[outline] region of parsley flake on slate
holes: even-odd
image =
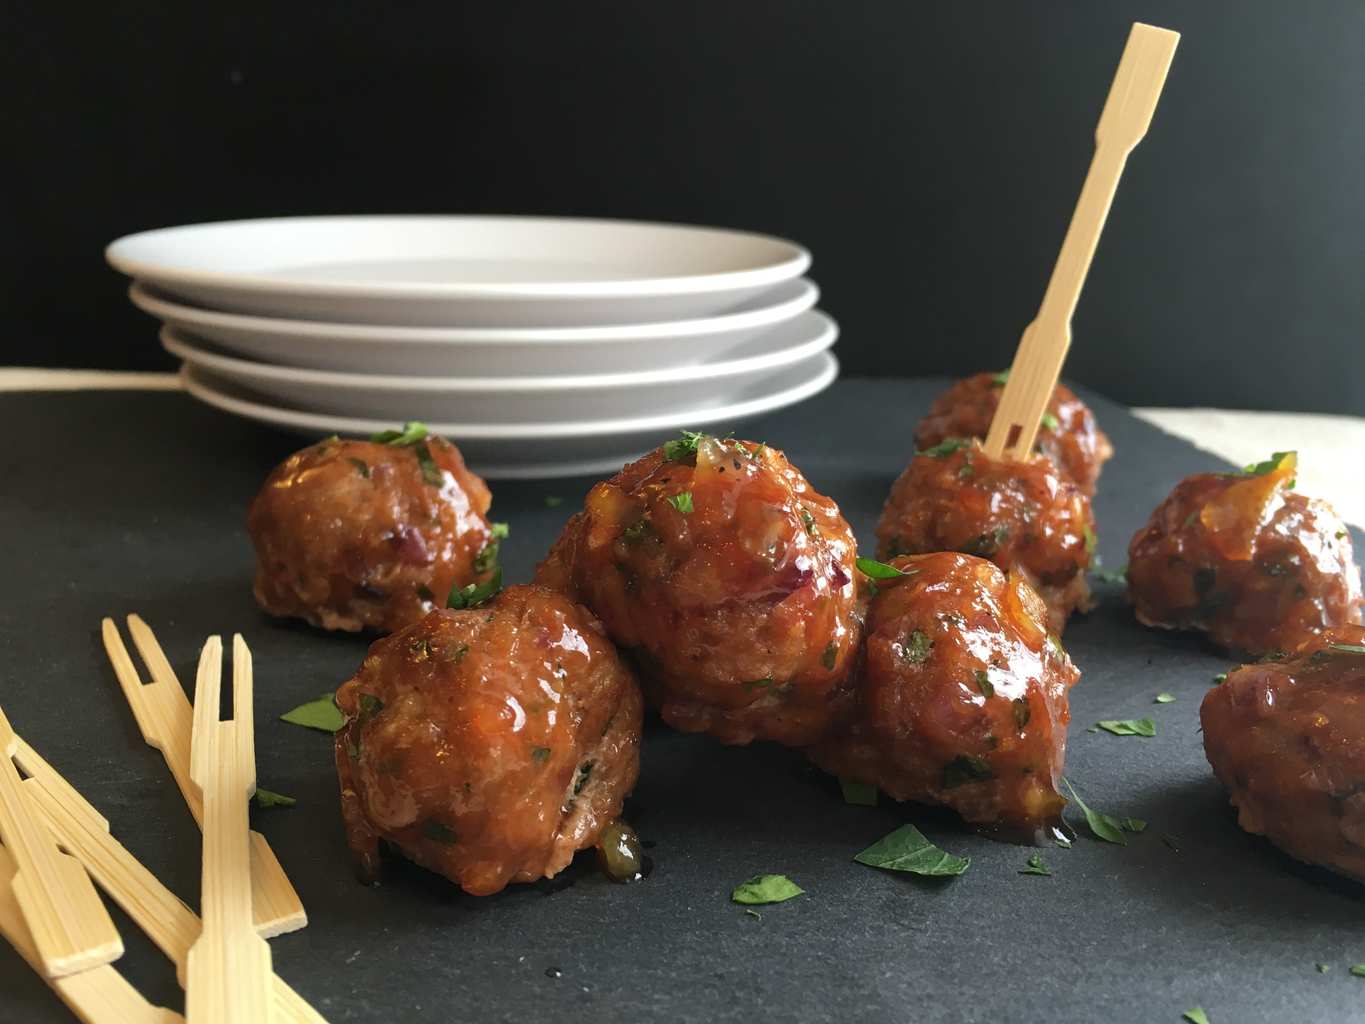
[[[1357,964],[1349,967],[1348,970],[1351,975],[1358,977],[1365,977],[1365,964]]]
[[[1319,974],[1326,974],[1331,970],[1330,965],[1323,963],[1316,963],[1315,968]]]
[[[959,755],[944,767],[941,783],[943,789],[951,789],[964,784],[988,780],[994,777],[989,763],[981,757],[966,755]]]
[[[1155,696],[1154,703],[1161,704],[1168,704],[1174,702],[1176,699],[1175,695],[1168,692],[1162,692]]]
[[[460,588],[457,583],[452,589],[447,599],[447,607],[453,609],[473,608],[487,601],[498,593],[502,586],[502,568],[497,566],[490,578],[483,583],[473,584]]]
[[[732,902],[749,905],[760,905],[784,902],[802,894],[805,891],[784,875],[776,874],[768,874],[753,877],[734,888],[731,895]]]
[[[490,539],[480,551],[473,562],[474,572],[481,573],[489,571],[497,562],[500,551],[501,541],[507,538],[511,532],[508,523],[494,522],[490,524]]]
[[[707,435],[697,432],[682,430],[680,439],[671,440],[663,445],[663,453],[666,461],[678,461],[696,453],[699,443]]]
[[[927,449],[915,452],[916,457],[923,456],[935,458],[943,458],[961,449],[970,447],[972,443],[972,438],[951,437]]]
[[[544,505],[548,508],[556,508],[563,504],[564,498],[560,496],[548,495],[543,498]]]
[[[258,787],[254,795],[254,800],[257,806],[262,808],[283,807],[292,807],[297,803],[297,799]]]
[[[693,513],[693,499],[690,491],[684,491],[667,499],[668,503],[674,507],[680,514],[687,515]]]
[[[1202,1007],[1195,1007],[1186,1011],[1182,1014],[1182,1018],[1189,1024],[1210,1024],[1210,1020]]]
[[[959,857],[943,851],[928,840],[915,826],[907,824],[897,829],[860,853],[853,859],[858,863],[883,869],[929,876],[959,876],[967,870],[971,862],[969,857]]]
[[[388,430],[373,434],[370,440],[374,443],[390,445],[396,447],[404,447],[413,445],[427,437],[428,429],[425,424],[419,421],[407,421],[400,430]]]
[[[1098,839],[1119,845],[1127,845],[1127,841],[1123,834],[1125,827],[1125,821],[1137,825],[1140,819],[1121,819],[1091,809],[1080,797],[1068,780],[1063,777],[1063,782],[1071,793],[1073,799],[1082,812],[1093,835]],[[1131,829],[1131,831],[1141,831],[1146,822],[1142,822],[1140,827]]]
[[[893,566],[870,558],[859,557],[855,561],[856,568],[866,576],[878,580],[899,578],[912,575],[912,572],[904,571]]]
[[[1117,720],[1103,720],[1096,723],[1099,728],[1117,736],[1137,736],[1150,738],[1156,735],[1155,723],[1149,716],[1139,719]]]
[[[1350,654],[1365,655],[1365,645],[1337,643],[1332,643],[1328,645],[1330,649],[1342,653]]]
[[[902,657],[908,662],[918,664],[927,660],[934,642],[921,630],[914,630],[904,640],[902,646]]]
[[[1162,842],[1166,845],[1174,852],[1179,853],[1180,849],[1179,841],[1178,837],[1172,834],[1167,833],[1162,835]]]
[[[301,705],[280,716],[281,721],[333,734],[345,724],[345,719],[335,702],[333,693],[326,693],[317,699]]]
[[[989,680],[988,674],[985,670],[979,669],[974,672],[974,680],[977,687],[984,697],[991,698],[994,694],[994,686]]]
[[[1028,875],[1051,876],[1052,872],[1046,865],[1039,854],[1033,853],[1027,860],[1026,867],[1017,873]]]
[[[1110,583],[1126,583],[1127,579],[1127,565],[1116,571],[1096,569],[1092,574],[1098,579],[1103,582]]]
[[[839,781],[844,802],[851,805],[862,806],[876,806],[878,801],[878,790],[875,786],[840,778]]]
[[[1040,420],[1040,424],[1042,428],[1050,431],[1055,431],[1060,427],[1060,423],[1056,416],[1049,412],[1044,412]]]

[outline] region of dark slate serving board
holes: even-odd
[[[180,896],[197,905],[199,838],[159,755],[144,745],[101,652],[99,618],[137,610],[154,626],[185,681],[206,633],[243,631],[256,653],[259,783],[299,799],[293,810],[253,811],[308,907],[310,927],[272,942],[276,970],[332,1021],[1136,1021],[1178,1021],[1183,1010],[1202,1004],[1213,1022],[1344,1020],[1365,1011],[1365,983],[1346,968],[1365,959],[1365,889],[1292,861],[1239,828],[1201,753],[1198,702],[1226,661],[1196,638],[1150,631],[1136,625],[1115,585],[1100,584],[1101,607],[1072,624],[1065,641],[1085,674],[1075,690],[1067,774],[1093,806],[1151,822],[1125,849],[1082,836],[1071,850],[1043,849],[1054,877],[1018,875],[1031,850],[980,838],[943,813],[908,806],[854,807],[794,752],[772,747],[733,749],[650,725],[631,818],[652,847],[653,876],[634,887],[609,885],[583,856],[559,883],[515,887],[491,899],[469,898],[441,879],[397,862],[381,887],[355,884],[340,829],[329,739],[276,721],[280,713],[344,680],[360,661],[367,641],[267,619],[252,604],[244,507],[265,473],[298,442],[166,393],[0,394],[0,519],[6,540],[0,610],[0,699],[18,730],[111,820],[115,834]],[[814,400],[744,427],[744,435],[782,446],[818,488],[836,498],[866,543],[884,495],[907,455],[911,428],[944,381],[844,381]],[[1097,509],[1104,563],[1120,567],[1129,536],[1178,477],[1221,464],[1097,397],[1091,400],[1118,453],[1103,475]],[[591,480],[497,484],[493,513],[513,527],[504,555],[510,581],[525,580]],[[908,819],[948,850],[973,857],[968,874],[945,883],[892,875],[851,862],[859,850]],[[0,943],[0,1021],[67,1021],[67,1012],[9,948]],[[117,913],[128,949],[119,967],[148,997],[178,1009],[182,1000],[168,962]],[[750,917],[727,899],[734,884],[761,872],[787,872],[808,894]],[[1154,740],[1087,733],[1096,719],[1149,716],[1159,723]],[[1175,704],[1154,705],[1159,691],[1177,694]]]

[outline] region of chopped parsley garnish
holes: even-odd
[[[370,693],[363,693],[359,695],[360,712],[358,720],[362,726],[384,709],[384,702]]]
[[[1358,977],[1365,977],[1365,964],[1357,964],[1349,967],[1348,970],[1351,975]]]
[[[548,495],[543,498],[544,505],[548,508],[556,508],[563,504],[564,498],[560,496]]]
[[[1049,412],[1044,412],[1041,417],[1040,424],[1042,428],[1051,431],[1056,431],[1060,427],[1060,423],[1056,416]]]
[[[573,795],[578,796],[586,785],[590,778],[594,767],[594,762],[590,761],[586,761],[579,767],[573,790]]]
[[[958,470],[957,475],[960,480],[964,480],[972,478],[975,473],[974,467],[969,458]]]
[[[973,442],[971,438],[955,437],[950,437],[927,449],[915,452],[916,457],[923,456],[935,458],[944,458],[961,449],[970,447]]]
[[[369,465],[364,460],[349,456],[348,461],[355,466],[360,475],[364,478],[369,479],[371,474]]]
[[[1315,968],[1319,974],[1325,974],[1329,972],[1331,968],[1327,963],[1315,963]]]
[[[1082,529],[1085,546],[1087,553],[1093,555],[1097,547],[1097,538],[1092,528],[1087,524],[1083,524]]]
[[[1331,643],[1327,646],[1333,650],[1342,653],[1360,655],[1365,655],[1365,645],[1336,643]]]
[[[539,764],[543,764],[549,757],[552,750],[548,747],[543,747],[539,746],[532,749],[532,759]]]
[[[333,693],[325,693],[317,699],[303,704],[280,716],[281,721],[333,734],[345,724],[345,719],[336,704]]]
[[[922,630],[914,630],[904,640],[902,646],[902,657],[908,662],[915,664],[922,663],[928,659],[934,642]]]
[[[876,806],[878,801],[878,790],[875,786],[840,778],[839,781],[844,802],[848,804],[860,806]]]
[[[1096,723],[1099,728],[1117,736],[1137,736],[1150,738],[1156,735],[1155,723],[1149,716],[1139,719],[1117,720],[1103,720]]]
[[[943,789],[951,789],[965,784],[988,780],[994,777],[990,764],[980,756],[960,755],[944,766],[941,783]]]
[[[774,682],[774,678],[770,675],[759,679],[750,681],[746,681],[741,684],[746,690],[751,690],[771,687]]]
[[[481,574],[490,570],[497,562],[500,551],[500,542],[509,536],[510,528],[506,523],[495,522],[490,524],[490,539],[480,551],[473,562],[474,571]]]
[[[766,874],[753,877],[737,886],[732,891],[731,898],[733,902],[746,905],[763,905],[783,902],[803,894],[804,890],[784,875],[776,874]]]
[[[800,511],[800,516],[805,530],[808,535],[814,536],[816,532],[816,523],[814,518],[808,510],[802,508]]]
[[[1164,844],[1170,848],[1173,852],[1180,853],[1180,842],[1178,837],[1172,834],[1166,833],[1161,837]]]
[[[1027,725],[1031,717],[1031,708],[1026,697],[1019,697],[1012,700],[1014,718],[1017,728],[1021,730]]]
[[[479,606],[493,597],[502,589],[502,570],[500,566],[495,568],[489,579],[481,583],[470,584],[462,588],[457,584],[453,586],[447,599],[447,607],[453,609],[465,609]]]
[[[959,876],[967,870],[971,862],[969,857],[960,857],[947,853],[930,842],[915,826],[906,824],[897,829],[855,856],[854,860],[861,864],[893,871],[912,873],[927,876]]]
[[[419,421],[407,421],[400,430],[388,430],[373,434],[370,440],[374,443],[385,444],[397,447],[404,447],[413,445],[427,437],[428,430],[425,424]]]
[[[993,375],[991,379],[992,385],[998,387],[1002,387],[1008,382],[1011,371],[1010,369],[1005,369]]]
[[[298,802],[295,798],[257,787],[253,798],[257,806],[261,808],[284,807],[292,807]]]
[[[434,819],[428,819],[422,826],[422,835],[427,839],[447,845],[457,843],[457,834],[445,824]]]
[[[444,473],[436,464],[425,441],[418,441],[412,448],[421,470],[424,482],[438,488],[444,486],[445,480]]]
[[[469,651],[471,646],[467,643],[461,643],[453,648],[447,648],[444,653],[444,660],[453,663],[459,663]]]
[[[1009,536],[1009,528],[1002,525],[994,528],[971,539],[961,546],[960,550],[964,553],[980,557],[988,558],[996,553],[1001,545]]]
[[[699,443],[706,437],[704,433],[682,430],[680,439],[670,441],[663,444],[663,453],[666,461],[679,461],[696,453]]]
[[[993,685],[990,681],[986,670],[979,669],[974,672],[974,680],[977,687],[984,697],[989,698],[993,697],[994,693],[994,689]]]
[[[1155,696],[1154,703],[1161,704],[1166,704],[1174,702],[1176,699],[1175,695],[1168,692],[1162,692]]]
[[[1283,451],[1273,453],[1270,459],[1245,466],[1242,471],[1243,476],[1259,476],[1276,470],[1287,457],[1296,456],[1297,451]]]
[[[1028,857],[1025,868],[1019,871],[1020,874],[1046,876],[1052,876],[1052,871],[1047,867],[1040,854],[1034,853]]]
[[[1145,823],[1139,819],[1119,818],[1093,810],[1083,801],[1068,780],[1063,777],[1063,782],[1071,793],[1073,799],[1082,812],[1093,835],[1098,839],[1119,845],[1127,845],[1127,841],[1123,834],[1125,830],[1136,832],[1145,828]],[[1128,825],[1135,826],[1128,829]]]
[[[905,577],[911,575],[913,571],[905,571],[888,564],[873,559],[860,557],[855,560],[857,570],[870,578],[879,580]]]
[[[1189,1024],[1210,1024],[1209,1018],[1202,1007],[1195,1007],[1186,1011],[1182,1014],[1182,1018]]]
[[[1227,671],[1214,676],[1212,680],[1213,684],[1220,685],[1226,681],[1229,675]]]
[[[1127,566],[1115,571],[1097,569],[1092,573],[1096,578],[1103,582],[1112,583],[1125,583],[1127,580]]]
[[[669,504],[673,506],[680,514],[687,515],[691,514],[694,508],[692,495],[690,491],[684,491],[667,499]]]
[[[821,665],[828,671],[833,671],[837,660],[837,647],[832,641],[824,650],[821,657]]]

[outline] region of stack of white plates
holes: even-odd
[[[227,412],[308,435],[366,435],[415,418],[458,443],[473,467],[489,477],[530,477],[607,472],[682,429],[732,427],[744,419],[793,404],[826,388],[837,375],[835,322],[814,307],[819,290],[804,276],[810,253],[787,240],[726,230],[623,221],[463,216],[368,216],[270,219],[187,226],[129,235],[108,246],[108,262],[135,279],[129,294],[135,305],[163,321],[161,344],[184,362],[183,379],[192,395]]]

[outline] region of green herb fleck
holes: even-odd
[[[763,905],[784,902],[802,894],[805,891],[784,875],[776,874],[767,874],[754,877],[733,888],[731,899],[736,903],[748,905]]]
[[[1212,680],[1213,684],[1220,685],[1226,681],[1229,675],[1229,672],[1223,672],[1214,676]]]
[[[349,456],[348,460],[357,470],[363,478],[369,479],[371,474],[369,465],[364,460]]]
[[[988,558],[995,554],[999,548],[1009,537],[1009,528],[1002,525],[994,528],[971,539],[961,546],[960,550],[964,553],[980,557]]]
[[[915,664],[923,663],[928,659],[934,642],[922,630],[913,630],[902,643],[902,657],[908,662]]]
[[[684,491],[667,499],[669,503],[681,514],[688,515],[692,513],[694,508],[692,495],[690,491]]]
[[[1071,849],[1073,845],[1072,840],[1067,836],[1055,831],[1053,839],[1054,843],[1060,848],[1065,849]]]
[[[562,505],[564,501],[564,497],[553,495],[548,495],[543,498],[544,505],[548,508],[556,508]]]
[[[800,516],[805,530],[808,535],[814,536],[816,533],[816,521],[809,511],[804,508],[800,509]]]
[[[1137,736],[1150,738],[1156,736],[1155,723],[1151,718],[1145,717],[1140,719],[1116,720],[1103,720],[1096,723],[1099,728],[1118,736]]]
[[[994,693],[994,689],[993,685],[990,681],[986,670],[979,669],[974,671],[974,680],[977,687],[984,697],[989,698],[993,697]]]
[[[1348,970],[1351,975],[1358,977],[1365,977],[1365,964],[1357,964],[1349,967]]]
[[[964,448],[970,447],[973,442],[971,438],[957,437],[951,437],[944,440],[930,448],[915,452],[916,457],[922,456],[936,458],[944,458]]]
[[[992,385],[998,387],[1002,387],[1008,382],[1011,371],[1010,369],[1005,369],[993,375],[991,379]]]
[[[1289,456],[1298,454],[1294,451],[1274,452],[1270,459],[1245,466],[1242,471],[1243,475],[1252,476],[1263,475],[1278,469],[1282,461]]]
[[[1046,865],[1039,854],[1033,853],[1027,860],[1025,868],[1019,871],[1020,874],[1030,875],[1051,876],[1052,872]]]
[[[1331,968],[1327,963],[1315,963],[1315,967],[1318,973],[1325,974],[1329,972]]]
[[[1174,695],[1168,692],[1162,692],[1155,696],[1154,703],[1161,704],[1167,704],[1175,702],[1176,698]]]
[[[854,861],[873,867],[928,876],[957,876],[963,874],[970,866],[970,858],[952,855],[942,850],[929,841],[915,826],[906,824],[897,829],[855,856]]]
[[[480,551],[473,562],[474,571],[481,574],[490,570],[497,562],[500,552],[500,542],[509,536],[510,528],[508,524],[499,522],[490,523],[489,540]]]
[[[470,645],[467,643],[461,643],[453,648],[447,648],[444,653],[444,660],[453,663],[459,663],[470,650]]]
[[[381,711],[384,707],[383,701],[370,693],[361,693],[358,698],[360,712],[358,720],[361,725],[365,724]]]
[[[1127,566],[1116,571],[1102,570],[1098,569],[1092,573],[1098,579],[1103,582],[1112,583],[1125,583],[1127,580]]]
[[[1097,539],[1095,534],[1091,527],[1087,524],[1083,524],[1082,528],[1085,547],[1087,553],[1091,555],[1095,553],[1097,545]]]
[[[1119,845],[1127,845],[1127,841],[1123,834],[1123,826],[1120,820],[1104,813],[1092,810],[1079,796],[1068,780],[1062,778],[1076,803],[1081,810],[1092,833],[1096,838]]]
[[[427,839],[447,845],[457,843],[457,836],[455,832],[443,823],[434,819],[429,819],[424,822],[422,829],[422,835]]]
[[[988,780],[994,777],[989,763],[984,758],[968,755],[960,755],[944,766],[941,784],[943,789],[951,789],[965,784]]]
[[[704,433],[682,430],[680,439],[673,440],[665,443],[663,447],[663,453],[666,461],[679,461],[696,453],[699,443],[706,437]]]
[[[968,458],[958,470],[957,475],[960,480],[966,480],[972,478],[975,473],[973,465]]]
[[[457,584],[453,586],[447,600],[447,607],[453,609],[465,609],[479,606],[497,594],[502,588],[502,568],[497,566],[488,580],[481,583],[467,585],[462,588]]]
[[[280,716],[281,721],[333,734],[345,724],[345,719],[335,702],[334,695],[327,692],[315,700],[301,705]]]
[[[1031,708],[1027,698],[1023,697],[1013,699],[1012,703],[1014,718],[1017,728],[1022,730],[1029,723],[1031,716]]]
[[[1059,430],[1060,424],[1056,416],[1049,412],[1044,412],[1041,417],[1040,422],[1042,428],[1051,431]]]
[[[1330,643],[1328,648],[1341,653],[1360,655],[1365,655],[1365,645],[1337,643]]]
[[[425,482],[430,485],[439,488],[444,486],[445,480],[444,473],[436,464],[425,441],[419,441],[413,447],[413,451],[421,469],[422,475]]]
[[[375,443],[391,445],[397,447],[403,447],[413,445],[427,437],[428,430],[425,424],[419,421],[407,421],[401,430],[388,430],[373,434],[370,440]]]
[[[1186,1011],[1182,1014],[1182,1018],[1189,1024],[1210,1024],[1209,1018],[1202,1007],[1195,1007]]]
[[[770,675],[759,679],[750,681],[746,681],[741,684],[744,689],[749,690],[760,689],[770,687],[774,684],[774,678]]]
[[[884,580],[905,577],[913,574],[913,571],[904,571],[891,565],[869,558],[858,557],[855,561],[856,568],[865,575],[873,579]]]
[[[296,798],[284,795],[258,787],[255,792],[254,799],[257,806],[261,808],[284,807],[290,807],[295,806],[297,802]]]
[[[821,665],[828,671],[832,671],[835,667],[837,659],[837,647],[832,641],[824,650],[821,657]]]
[[[1164,844],[1170,848],[1173,852],[1180,853],[1180,842],[1178,837],[1172,834],[1166,833],[1161,837]]]
[[[548,747],[543,747],[539,746],[532,749],[532,759],[539,764],[543,764],[549,757],[552,750]]]
[[[578,769],[578,773],[574,784],[573,795],[575,796],[579,795],[590,779],[594,766],[594,762],[590,761],[585,761]]]
[[[855,806],[876,806],[878,801],[878,790],[876,786],[840,778],[839,781],[844,802]]]

